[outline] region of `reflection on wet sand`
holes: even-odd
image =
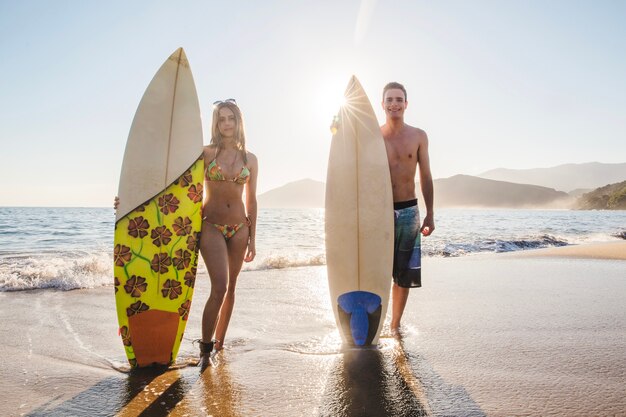
[[[431,411],[427,399],[425,389],[420,380],[416,375],[411,367],[407,353],[404,348],[404,344],[401,337],[397,337],[394,341],[391,351],[392,360],[395,365],[395,370],[402,379],[408,390],[410,390],[417,400],[423,407],[424,415],[431,415]]]
[[[194,378],[184,378],[180,370],[170,370],[159,375],[143,388],[117,415],[118,417],[143,416],[157,417],[170,415],[169,413],[185,396],[194,382]],[[129,384],[132,384],[131,379],[129,376]]]
[[[172,371],[166,372],[166,368],[146,368],[133,371],[129,374],[109,377],[86,389],[74,397],[59,404],[54,404],[54,400],[42,406],[28,414],[28,416],[65,416],[69,415],[84,416],[109,416],[118,409],[118,416],[138,416],[145,412],[156,409],[153,405],[157,399],[164,398],[175,399],[176,397],[182,398],[186,390],[187,381],[183,381],[178,371]],[[165,414],[151,411],[150,416],[168,415],[165,410]],[[160,400],[158,409],[167,410],[167,401],[165,407]]]
[[[320,416],[328,417],[385,416],[395,417],[406,416],[429,416],[429,409],[421,388],[412,374],[411,369],[407,362],[400,359],[393,349],[348,349],[341,353],[332,367],[330,373],[320,408]]]
[[[130,401],[143,387],[137,386],[131,388],[124,385],[122,377],[107,377],[106,378],[70,399],[69,399],[58,404],[58,400],[53,399],[27,414],[28,417],[51,416],[82,416],[87,415],[96,417],[101,416],[111,416],[111,410],[117,410]]]
[[[237,384],[233,383],[229,369],[228,358],[228,352],[223,351],[213,358],[211,366],[204,367],[197,381],[183,400],[179,402],[169,415],[172,416],[206,416],[237,417],[241,416],[239,403],[241,399],[241,390]]]
[[[424,407],[425,414],[404,414],[410,415],[454,416],[473,417],[485,417],[485,414],[477,403],[472,398],[463,386],[452,384],[444,380],[421,354],[417,353],[418,349],[413,345],[412,349],[407,348],[407,342],[399,334],[394,340],[390,355],[394,370],[403,381],[403,388],[412,393]]]
[[[207,367],[190,367],[182,369],[146,368],[135,370],[128,374],[107,378],[83,391],[74,397],[59,404],[52,401],[31,412],[27,416],[110,416],[114,414],[118,417],[143,416],[155,417],[176,416],[210,416],[239,417],[238,406],[241,390],[232,381],[227,361],[222,353],[212,360],[212,365]]]
[[[326,355],[308,357],[299,366],[280,366],[280,354],[272,362],[273,368],[262,362],[255,368],[236,366],[240,358],[235,351],[224,351],[216,356],[209,367],[190,367],[174,370],[142,369],[129,374],[109,377],[86,389],[71,399],[61,402],[53,400],[33,411],[29,416],[110,416],[117,412],[117,416],[205,416],[244,417],[248,415],[299,415],[308,415],[307,408],[321,417],[401,416],[469,416],[484,417],[484,413],[463,387],[445,381],[418,352],[416,345],[408,349],[402,340],[383,338],[380,349],[347,349],[333,355],[333,359]],[[297,376],[298,369],[308,369],[312,372],[321,371],[319,375],[307,375],[307,384]],[[310,405],[301,404],[303,389],[314,396],[306,398]]]

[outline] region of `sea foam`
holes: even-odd
[[[0,291],[13,291],[37,289],[50,289],[69,290],[81,288],[92,288],[112,284],[113,276],[113,266],[112,254],[102,253],[71,257],[67,255],[55,254],[42,255],[38,257],[17,257],[0,259]]]
[[[262,270],[281,269],[295,267],[316,266],[325,265],[326,261],[325,254],[300,255],[294,254],[289,255],[281,254],[276,255],[271,255],[261,259],[254,263],[244,266],[243,270],[247,271]]]

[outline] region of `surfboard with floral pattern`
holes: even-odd
[[[119,331],[128,360],[132,367],[172,364],[176,358],[189,316],[196,277],[201,221],[204,163],[202,156],[202,132],[199,106],[195,87],[187,59],[180,47],[163,64],[149,85],[137,110],[126,146],[119,189],[120,204],[117,211],[114,239],[114,279]]]

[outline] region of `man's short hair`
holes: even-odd
[[[383,90],[383,101],[386,91],[392,89],[399,89],[403,91],[404,95],[405,101],[408,101],[407,97],[407,93],[405,87],[401,84],[397,82],[388,82],[390,83],[386,84]]]

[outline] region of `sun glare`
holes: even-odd
[[[328,91],[327,99],[325,100],[328,104],[328,107],[332,115],[337,115],[340,110],[346,103],[346,99],[343,93],[343,88],[336,91]]]
[[[337,94],[337,92],[333,92],[333,94],[328,96],[329,109],[331,113],[332,117],[330,128],[332,135],[336,135],[338,123],[339,114],[342,110],[346,104],[346,97],[342,94]]]
[[[339,114],[341,108],[345,105],[346,101],[344,94],[346,86],[346,80],[340,79],[335,79],[331,80],[324,80],[314,87],[315,89],[314,95],[315,99],[314,103],[316,118],[330,125],[334,117]]]

